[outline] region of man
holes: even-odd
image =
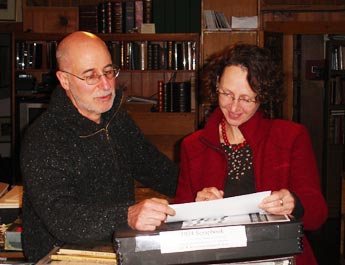
[[[168,196],[174,196],[178,172],[177,167],[145,139],[135,124],[125,112],[120,109],[121,99],[121,91],[115,91],[115,80],[120,70],[112,64],[111,57],[105,43],[95,35],[85,32],[75,32],[64,38],[59,44],[56,55],[59,69],[56,74],[61,86],[54,91],[47,111],[38,118],[28,131],[22,144],[21,159],[21,168],[23,175],[24,192],[23,197],[23,247],[27,260],[34,262],[46,255],[53,247],[67,243],[79,244],[106,240],[110,241],[113,233],[119,226],[127,223],[131,228],[139,230],[154,230],[168,216],[175,213],[166,200],[155,198],[149,199],[134,205],[134,179]]]

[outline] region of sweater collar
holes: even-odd
[[[107,126],[115,116],[119,109],[121,105],[122,99],[122,90],[117,90],[113,105],[111,109],[101,115],[101,123],[97,124],[94,122],[81,115],[66,94],[62,87],[57,87],[53,92],[49,106],[49,110],[55,114],[57,118],[62,120],[64,125],[65,123],[66,129],[73,130],[78,135],[89,135],[94,134],[101,130],[106,128]]]

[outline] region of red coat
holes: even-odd
[[[304,215],[302,219],[305,230],[312,230],[317,229],[325,222],[328,213],[327,206],[321,191],[317,166],[309,135],[305,127],[299,124],[288,121],[275,119],[275,120],[264,119],[261,113],[257,112],[252,118],[239,127],[252,150],[256,191],[274,191],[285,188],[295,193],[300,200],[304,208]],[[226,180],[227,172],[227,158],[220,143],[218,126],[223,116],[219,108],[214,111],[204,129],[197,131],[184,139],[181,146],[181,164],[179,180],[175,199],[175,203],[191,202],[195,200],[196,193],[206,187],[214,186],[223,191]],[[297,256],[297,265],[310,265],[317,264],[307,239],[304,236],[304,253]]]

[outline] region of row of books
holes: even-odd
[[[130,33],[137,30],[141,25],[143,23],[150,23],[152,19],[151,16],[151,10],[152,4],[151,0],[139,0],[137,1],[107,1],[92,5],[83,5],[79,6],[79,29],[96,33]]]
[[[158,81],[158,93],[157,108],[158,112],[191,112],[191,81],[179,82],[169,82],[165,83],[162,81]]]
[[[107,44],[111,54],[113,62],[122,69],[127,70],[196,70],[196,43],[192,41],[165,41],[161,42],[139,41],[109,41]]]
[[[215,11],[216,10],[204,10],[204,28],[210,31],[225,30],[231,30],[231,27],[229,22],[224,13]]]
[[[332,144],[345,144],[345,110],[331,110],[331,113],[329,123],[330,124],[329,131],[329,143]]]
[[[46,54],[46,67],[49,69],[56,69],[56,55],[57,41],[38,42],[28,41],[16,41],[16,70],[33,69],[39,69],[43,67],[43,54]]]
[[[330,104],[333,105],[345,104],[345,78],[344,80],[341,76],[337,76],[337,77],[330,79],[330,87],[329,85],[330,93]]]
[[[200,0],[171,0],[167,1],[161,0],[137,0],[129,1],[121,0],[113,1],[107,0],[98,4],[84,5],[79,5],[79,29],[96,33],[128,33],[140,31],[142,23],[155,23],[156,33],[181,33],[200,32],[200,19],[201,5]]]
[[[196,49],[196,42],[192,41],[164,41],[160,42],[140,41],[108,41],[107,45],[111,54],[114,63],[124,70],[196,70],[196,60],[197,56]],[[38,42],[28,41],[18,41],[16,44],[16,70],[48,68],[49,69],[56,69],[56,53],[57,41]],[[46,66],[43,66],[43,58],[46,54]]]
[[[331,54],[331,70],[345,70],[345,46],[343,45],[339,45],[338,47],[334,48]]]

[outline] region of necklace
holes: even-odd
[[[231,145],[227,137],[226,133],[225,122],[225,118],[223,117],[221,121],[221,131],[223,140],[225,144],[226,145],[230,147],[234,150],[238,150],[242,148],[246,145],[246,141],[245,139],[242,143],[234,145]]]

